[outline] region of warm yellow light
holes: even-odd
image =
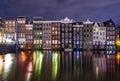
[[[120,40],[116,40],[116,45],[119,46],[120,46]]]
[[[0,67],[2,63],[4,59],[3,60],[3,55],[0,55]]]
[[[57,34],[57,31],[54,33]]]
[[[22,51],[20,57],[21,55],[21,60],[24,61],[26,61],[27,58],[25,52]]]
[[[0,32],[0,36],[2,36],[2,32]]]
[[[52,29],[54,30],[56,28],[53,27]]]
[[[120,52],[118,52],[116,56],[117,60],[120,60]]]

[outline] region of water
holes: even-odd
[[[86,52],[77,51],[73,52],[55,51],[22,51],[16,54],[12,53],[11,53],[3,55],[0,55],[0,81],[120,81],[120,53],[118,52],[114,54],[108,55],[107,56],[105,52],[94,53],[90,51]]]

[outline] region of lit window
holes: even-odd
[[[34,44],[36,44],[36,40],[34,40]]]
[[[39,40],[37,40],[37,44],[39,44]]]
[[[56,28],[53,27],[52,29],[54,30]]]
[[[42,40],[40,40],[40,44],[42,44]]]

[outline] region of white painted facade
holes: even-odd
[[[93,27],[93,45],[105,45],[106,37],[106,27],[102,26],[102,23],[95,23]]]

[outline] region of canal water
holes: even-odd
[[[106,55],[106,52],[95,52],[89,51],[85,52],[79,51],[70,52],[58,51],[40,51],[36,50],[38,51],[21,51],[17,53],[9,53],[2,55],[0,55],[0,81],[120,81],[120,53],[118,52],[117,52],[114,54]]]

